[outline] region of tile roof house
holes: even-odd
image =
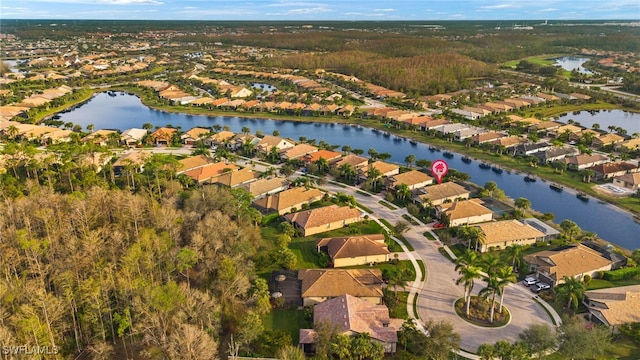
[[[307,205],[320,200],[324,197],[325,193],[315,188],[296,187],[272,195],[268,195],[255,201],[254,204],[265,211],[276,211],[279,215],[283,215],[287,213],[301,209],[303,205],[307,204]]]
[[[204,166],[213,162],[211,159],[203,155],[198,155],[196,156],[192,156],[179,160],[176,169],[176,174],[181,174],[188,171]]]
[[[300,282],[301,295],[304,306],[319,304],[329,299],[341,296],[345,294],[360,298],[367,301],[372,304],[382,304],[383,293],[382,288],[383,281],[380,269],[352,269],[348,270],[340,269],[302,269],[298,271],[298,279]]]
[[[113,163],[113,170],[115,175],[118,176],[122,174],[128,167],[132,167],[137,172],[142,172],[144,168],[144,164],[151,155],[149,152],[144,151],[140,150],[141,151],[131,151],[124,154]]]
[[[566,157],[560,161],[566,164],[568,169],[575,170],[582,170],[594,166],[606,163],[610,161],[608,156],[601,154],[580,154],[570,157]]]
[[[447,220],[443,223],[448,223],[448,227],[452,227],[480,223],[490,221],[493,219],[493,211],[482,205],[484,203],[479,199],[470,199],[468,200],[464,200],[441,204],[436,207],[436,212],[438,216],[445,216]]]
[[[603,256],[603,254],[582,244],[551,250],[544,251],[525,256],[524,259],[530,266],[531,271],[535,272],[540,280],[551,285],[552,287],[564,283],[563,277],[571,277],[581,279],[586,275],[596,278],[599,271],[607,271],[612,269],[613,261]]]
[[[147,135],[147,130],[135,128],[124,130],[120,136],[122,143],[127,146],[134,146],[141,142],[143,138]]]
[[[626,286],[586,291],[582,302],[586,305],[590,315],[590,321],[607,326],[614,330],[622,324],[629,323],[636,323],[640,322],[640,285],[632,285]]]
[[[342,157],[341,153],[324,149],[321,149],[317,151],[304,156],[304,161],[307,163],[313,163],[317,161],[321,158],[326,160],[330,164],[334,163]]]
[[[594,171],[596,180],[608,179],[626,174],[633,173],[637,173],[640,169],[635,165],[630,163],[624,162],[617,162],[613,163],[607,163],[594,166],[587,168]]]
[[[150,140],[153,144],[158,145],[165,145],[165,146],[170,144],[173,136],[178,130],[174,128],[161,127],[150,134]]]
[[[210,133],[210,129],[198,127],[195,127],[180,135],[181,142],[186,145],[192,145],[198,141],[204,138],[204,136]]]
[[[538,152],[534,154],[542,163],[547,163],[563,159],[568,156],[573,156],[578,154],[579,150],[574,147],[563,147],[557,148],[553,148]]]
[[[619,135],[611,133],[607,134],[605,134],[599,137],[594,137],[592,140],[592,146],[597,147],[601,147],[612,144],[617,144],[622,142],[626,139],[625,138]]]
[[[277,177],[272,178],[259,179],[243,185],[242,188],[247,191],[252,195],[254,199],[258,199],[262,197],[282,191],[288,188],[289,184],[288,179]]]
[[[425,204],[429,203],[434,206],[442,204],[449,201],[455,201],[459,199],[468,199],[470,195],[470,191],[465,188],[464,187],[453,182],[446,182],[440,184],[432,185],[421,189],[419,193],[414,197],[414,201]]]
[[[400,167],[397,165],[388,163],[381,161],[376,161],[363,167],[358,170],[358,177],[363,181],[367,179],[369,174],[369,171],[374,168],[378,170],[379,174],[378,178],[382,177],[386,177],[399,174]]]
[[[286,149],[281,151],[280,154],[281,159],[285,161],[288,160],[297,159],[318,151],[318,147],[303,143]]]
[[[95,131],[86,136],[81,139],[84,142],[92,142],[97,145],[102,146],[107,146],[107,141],[112,134],[119,134],[116,136],[120,137],[120,135],[117,131],[113,130],[100,129],[100,130]]]
[[[405,184],[412,190],[424,187],[428,185],[433,184],[433,178],[426,174],[420,171],[416,170],[406,172],[395,175],[388,176],[385,182],[386,182],[387,189],[391,189],[401,184]]]
[[[636,191],[640,188],[640,173],[634,173],[632,174],[626,174],[614,177],[613,180],[613,185],[625,188]]]
[[[199,184],[209,183],[213,183],[215,178],[221,176],[228,171],[234,171],[238,169],[237,165],[232,164],[228,164],[224,162],[218,162],[205,165],[185,172],[185,175],[191,178]]]
[[[292,223],[305,237],[343,227],[351,223],[361,221],[361,215],[360,210],[346,206],[340,207],[336,205],[329,206],[285,215],[285,219]]]
[[[280,151],[294,147],[295,145],[294,143],[286,139],[279,137],[269,135],[265,135],[257,144],[256,148],[263,154],[268,154],[274,146],[280,153]]]
[[[640,148],[640,138],[631,138],[633,139],[626,140],[620,143],[618,147],[623,147],[631,151],[632,151],[636,150]]]
[[[331,260],[334,267],[341,267],[361,265],[384,262],[389,261],[389,256],[390,252],[385,242],[385,236],[381,234],[373,234],[369,235],[318,239],[316,242],[317,251],[325,250]]]
[[[219,185],[224,185],[233,188],[238,187],[251,182],[255,181],[259,174],[255,172],[249,168],[244,168],[237,171],[232,171],[226,172],[212,180],[213,183]]]
[[[314,323],[327,323],[336,328],[336,333],[344,335],[369,334],[371,340],[381,344],[385,353],[396,353],[398,339],[397,333],[401,328],[404,320],[389,318],[389,309],[384,305],[374,305],[350,295],[344,295],[315,306],[313,314]],[[306,353],[315,341],[317,335],[313,329],[300,329],[299,343]]]
[[[514,245],[529,245],[534,244],[539,241],[543,241],[545,237],[544,233],[533,227],[514,219],[501,221],[491,222],[475,225],[481,230],[484,236],[480,240],[477,249],[480,252],[485,252],[490,250],[490,248],[502,249]]]
[[[353,154],[348,154],[335,163],[335,168],[340,168],[341,166],[346,164],[350,166],[355,170],[357,171],[359,169],[364,167],[368,165],[368,159],[363,157],[358,156]]]

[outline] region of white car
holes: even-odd
[[[546,284],[547,283],[538,282],[529,289],[535,293],[537,293],[543,290],[545,290],[550,289],[550,285]]]
[[[523,284],[526,286],[528,286],[536,284],[538,281],[539,280],[534,277],[528,276],[523,280]]]

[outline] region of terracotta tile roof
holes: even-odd
[[[618,175],[615,179],[619,181],[624,182],[631,185],[639,185],[640,183],[640,173],[634,173],[632,174],[626,174],[619,176]]]
[[[376,162],[370,164],[366,167],[362,169],[361,168],[362,174],[362,175],[367,176],[368,173],[370,169],[374,168],[378,170],[380,172],[380,176],[384,176],[393,172],[399,171],[399,166],[394,164],[387,163],[382,161],[374,161]]]
[[[340,158],[342,155],[341,153],[324,149],[321,149],[316,152],[310,153],[305,156],[305,160],[309,162],[315,162],[321,158],[322,158],[330,162],[334,161]]]
[[[318,151],[317,147],[307,144],[298,144],[281,152],[281,157],[288,159],[294,159],[299,158],[305,155]]]
[[[204,166],[210,163],[213,163],[211,159],[203,155],[199,155],[197,156],[193,156],[182,159],[178,161],[177,174],[180,174],[193,169]]]
[[[251,193],[254,197],[258,197],[271,192],[288,184],[287,180],[283,178],[275,177],[276,178],[264,179],[260,179],[250,183],[243,186],[243,188]]]
[[[560,161],[570,165],[574,165],[579,166],[579,165],[595,163],[596,162],[607,161],[610,159],[606,156],[601,154],[580,154],[570,157],[566,157]]]
[[[348,154],[341,159],[336,163],[336,167],[339,167],[345,164],[351,165],[350,166],[355,169],[358,167],[366,165],[368,163],[368,159],[363,157],[358,156],[353,154]]]
[[[286,215],[285,218],[291,222],[297,223],[301,228],[305,229],[315,227],[322,225],[349,219],[359,218],[360,214],[358,209],[348,207],[348,206],[339,207],[336,205],[331,205],[331,206],[308,210]]]
[[[603,175],[632,170],[637,169],[637,166],[629,163],[623,162],[617,162],[613,163],[609,163],[601,164],[588,168],[599,174],[603,174]]]
[[[493,214],[492,210],[487,208],[482,205],[482,200],[478,199],[471,199],[467,200],[456,201],[451,203],[444,203],[438,206],[451,220],[463,219],[482,215]]]
[[[507,147],[507,148],[519,145],[520,144],[526,143],[529,141],[528,140],[519,136],[513,136],[503,137],[499,139],[497,139],[491,142],[492,144],[501,145]]]
[[[464,196],[469,194],[469,190],[465,189],[464,187],[453,182],[446,182],[441,184],[433,185],[423,188],[422,190],[426,194],[419,195],[419,199],[432,201],[444,199],[454,197]]]
[[[397,332],[400,328],[395,325],[400,323],[389,318],[389,310],[386,305],[374,305],[369,302],[347,294],[324,302],[317,305],[314,309],[314,322],[320,322],[325,321],[337,327],[337,332],[342,334],[347,333],[358,333],[356,334],[368,333],[372,339],[385,343],[398,343]]]
[[[603,145],[607,145],[612,143],[616,143],[624,141],[624,137],[621,136],[616,134],[610,133],[609,133],[593,139],[594,140],[598,143]]]
[[[617,326],[626,323],[640,322],[640,285],[632,285],[627,286],[589,291],[585,292],[585,296],[588,300],[598,302],[598,306],[589,307],[589,311],[598,318],[605,321],[610,326]]]
[[[476,226],[480,228],[485,235],[484,239],[480,239],[483,244],[492,244],[513,241],[522,239],[541,238],[545,236],[543,233],[529,225],[522,223],[514,219],[510,220],[492,222],[476,225]]]
[[[420,171],[416,170],[412,170],[401,174],[393,175],[388,178],[393,184],[393,186],[397,186],[401,184],[405,184],[410,187],[418,184],[426,182],[432,184],[433,178],[426,174]]]
[[[555,281],[562,280],[565,276],[572,277],[591,271],[597,270],[606,266],[612,263],[612,261],[604,257],[601,253],[586,246],[580,244],[559,250],[548,250],[525,256],[524,260],[532,264],[536,264],[540,268],[544,269]]]
[[[233,138],[236,134],[230,131],[221,131],[215,134],[214,134],[209,137],[210,139],[217,143],[221,143],[225,141],[226,140]]]
[[[244,168],[237,171],[232,171],[227,173],[223,173],[220,177],[215,178],[214,183],[228,186],[233,187],[249,182],[257,178],[259,175],[249,168]]]
[[[260,199],[254,202],[256,205],[267,209],[272,209],[278,211],[280,214],[280,211],[292,207],[298,207],[303,204],[321,200],[325,193],[315,188],[296,187],[296,188],[289,189]]]
[[[294,146],[294,144],[287,140],[280,137],[273,136],[269,135],[265,135],[260,141],[257,146],[264,148],[264,151],[268,152],[271,148],[277,146],[281,144],[281,142],[285,142],[285,147],[284,145],[281,149],[285,148],[289,148]]]
[[[373,234],[369,235],[347,237],[327,238],[318,239],[316,242],[316,247],[322,247],[326,246],[329,256],[333,259],[351,258],[356,257],[378,255],[390,254],[387,246],[384,242],[385,236],[381,234]]]
[[[233,164],[228,164],[224,162],[220,162],[216,163],[209,164],[183,173],[198,182],[202,182],[206,181],[223,174],[225,169],[236,170],[239,168]]]
[[[208,134],[210,131],[210,129],[203,128],[199,127],[194,127],[189,130],[183,134],[182,134],[181,138],[185,139],[186,138],[198,139],[202,136]]]
[[[155,139],[170,139],[177,130],[177,129],[173,128],[161,127],[153,132],[150,136]]]
[[[91,133],[83,138],[82,137],[82,141],[87,141],[96,139],[107,140],[110,134],[117,133],[117,131],[113,130],[100,129]]]
[[[298,273],[298,278],[301,282],[301,295],[303,298],[312,297],[335,297],[347,294],[358,297],[382,297],[382,272],[378,269],[353,269],[349,270],[327,269],[301,269]]]
[[[630,150],[634,150],[639,148],[640,146],[640,138],[632,138],[621,143],[621,147],[622,146]]]

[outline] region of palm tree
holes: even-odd
[[[513,271],[513,268],[508,266],[498,268],[496,275],[499,279],[498,284],[498,293],[500,296],[500,301],[499,312],[502,313],[504,296],[505,289],[507,285],[516,281],[517,279],[516,275]]]
[[[479,295],[485,300],[491,297],[490,319],[490,323],[493,323],[494,314],[495,310],[495,299],[498,292],[499,286],[499,280],[495,275],[491,275],[483,280],[487,281],[487,286],[481,290],[480,289]]]
[[[456,265],[455,269],[456,271],[463,267],[468,266],[476,266],[478,261],[478,256],[477,252],[469,250],[466,250],[462,255],[455,260]]]
[[[466,315],[469,316],[470,303],[471,295],[474,285],[474,280],[480,277],[480,268],[475,266],[467,265],[462,266],[458,269],[458,273],[462,276],[456,280],[456,285],[464,284],[465,293],[464,295],[466,303]]]
[[[481,259],[481,266],[486,269],[487,273],[489,276],[493,276],[502,265],[502,263],[499,257],[494,253],[488,253],[485,257]]]
[[[521,263],[521,259],[522,251],[525,249],[520,245],[515,244],[506,248],[505,249],[504,254],[506,255],[507,259],[511,259],[512,267],[515,271],[517,265],[518,267]]]
[[[412,193],[411,190],[407,184],[402,183],[402,184],[397,185],[395,188],[395,195],[399,198],[404,202],[407,197],[411,197]]]
[[[347,164],[342,164],[338,169],[342,178],[348,181],[352,180],[352,178],[356,175],[355,171],[351,165]]]
[[[577,310],[579,304],[583,297],[586,290],[583,282],[579,279],[571,277],[563,276],[564,284],[560,285],[556,288],[557,295],[560,300],[567,300],[567,309],[571,308],[573,304],[574,310]]]
[[[329,164],[327,160],[326,159],[321,157],[314,163],[317,165],[319,172],[323,174],[327,172],[329,168]]]
[[[374,190],[377,186],[377,182],[381,174],[380,170],[379,170],[371,165],[370,167],[367,174],[367,178],[372,182]]]
[[[405,162],[410,169],[412,165],[416,160],[416,156],[412,154],[409,155],[405,157]]]
[[[378,153],[377,152],[374,148],[370,148],[368,151],[368,154],[372,160],[375,160],[377,156]]]

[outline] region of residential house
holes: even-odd
[[[527,131],[532,132],[544,131],[548,133],[548,132],[559,128],[564,125],[563,124],[551,121],[545,121],[529,126]]]
[[[453,182],[446,182],[439,184],[433,185],[422,188],[416,196],[414,196],[414,201],[422,204],[435,206],[440,205],[446,202],[452,202],[461,199],[468,199],[471,192],[464,187]]]
[[[99,146],[107,146],[109,138],[113,136],[117,136],[117,138],[120,138],[120,134],[117,131],[113,130],[100,129],[100,130],[95,131],[86,136],[81,139],[84,142],[92,142]]]
[[[636,173],[640,170],[637,165],[631,163],[625,162],[616,162],[612,163],[606,163],[587,168],[595,172],[595,180],[600,180],[607,179],[626,174]]]
[[[433,184],[433,178],[426,174],[420,171],[416,170],[412,170],[404,173],[401,173],[396,175],[388,176],[385,181],[388,190],[392,189],[401,184],[404,184],[408,186],[410,190],[412,190],[424,187],[428,185]]]
[[[538,219],[534,217],[530,218],[519,219],[519,221],[532,227],[536,229],[544,234],[543,241],[549,241],[557,238],[561,233],[557,229]]]
[[[620,143],[617,147],[618,148],[623,147],[630,151],[634,151],[640,149],[640,138],[634,138],[627,140]]]
[[[231,171],[225,172],[220,176],[212,180],[214,184],[227,186],[233,188],[241,186],[251,182],[255,181],[258,176],[258,174],[249,168],[244,168],[237,171]]]
[[[621,324],[640,323],[640,285],[625,286],[585,291],[583,302],[589,312],[589,320],[595,324],[608,326],[614,333]]]
[[[340,207],[335,204],[330,206],[285,215],[285,219],[292,223],[297,230],[301,232],[304,237],[344,227],[349,224],[362,221],[360,210],[346,206]]]
[[[489,143],[494,142],[500,139],[505,137],[505,135],[501,133],[490,131],[472,136],[473,144],[477,145],[489,142]]]
[[[361,299],[371,304],[382,304],[383,293],[382,288],[383,281],[380,269],[372,269],[353,269],[349,270],[339,269],[302,269],[298,271],[298,279],[300,282],[301,296],[303,300],[303,305],[306,306],[319,304],[327,300],[347,294]]]
[[[342,157],[341,153],[324,149],[319,150],[311,153],[304,156],[304,160],[307,164],[316,162],[320,159],[326,160],[329,164],[333,164],[337,162]]]
[[[580,154],[575,156],[569,157],[559,160],[567,165],[567,168],[576,171],[586,169],[586,168],[606,163],[610,161],[608,157],[602,154]]]
[[[335,167],[338,169],[344,165],[349,165],[354,171],[358,171],[359,169],[363,168],[368,165],[368,159],[363,157],[358,156],[353,154],[348,154],[340,159],[335,163]]]
[[[289,148],[285,149],[280,152],[280,158],[284,161],[302,158],[307,155],[318,151],[318,148],[314,146],[308,144],[302,143]]]
[[[239,170],[237,166],[233,164],[228,164],[224,162],[218,162],[216,163],[212,163],[184,172],[185,175],[193,179],[197,184],[214,183],[214,179],[222,175],[226,172]]]
[[[195,127],[180,135],[181,141],[184,145],[193,145],[198,141],[203,139],[206,135],[210,133],[210,129],[198,127]]]
[[[577,134],[581,133],[584,129],[582,127],[574,125],[568,124],[569,125],[564,125],[554,129],[550,130],[547,132],[547,136],[552,137],[557,137],[561,135],[566,133],[570,135],[573,134]]]
[[[633,191],[637,191],[640,187],[640,173],[636,173],[630,174],[626,174],[614,177],[613,180],[613,185],[625,188]]]
[[[381,344],[385,353],[396,353],[398,338],[397,334],[405,320],[389,318],[389,310],[386,305],[375,305],[348,294],[344,295],[327,301],[313,308],[314,324],[327,323],[336,329],[337,334],[349,336],[360,334],[368,334],[372,342]],[[317,337],[315,330],[311,329],[300,329],[299,338],[299,344],[306,353],[311,352]]]
[[[150,134],[149,139],[153,144],[158,145],[167,146],[171,144],[173,136],[178,130],[174,128],[161,127],[156,130]]]
[[[547,250],[528,255],[523,258],[530,266],[530,270],[536,273],[536,277],[540,280],[554,287],[560,284],[564,283],[564,277],[582,279],[586,274],[593,278],[598,278],[598,271],[607,271],[612,269],[613,261],[603,256],[603,254],[582,244],[576,244],[552,250]]]
[[[625,138],[619,135],[611,133],[609,133],[598,137],[594,137],[592,140],[592,146],[598,148],[609,145],[613,145],[621,143],[625,140]]]
[[[254,199],[258,199],[271,194],[277,193],[284,190],[288,188],[289,184],[288,179],[277,177],[269,178],[259,179],[255,181],[242,185],[242,188],[247,191],[252,195]]]
[[[325,193],[315,188],[296,187],[271,195],[266,196],[254,201],[254,205],[267,212],[276,211],[280,216],[290,212],[294,212],[301,209],[305,204],[307,205],[320,200],[324,197]]]
[[[545,151],[551,149],[552,145],[546,142],[539,142],[541,143],[528,144],[530,143],[521,144],[516,147],[515,154],[521,156],[528,156],[536,153],[541,151]]]
[[[129,169],[139,173],[144,170],[144,165],[146,161],[151,155],[149,152],[144,151],[140,150],[141,151],[131,151],[124,154],[113,163],[113,171],[116,176],[119,176]]]
[[[371,169],[376,169],[379,174],[376,178],[392,176],[398,174],[400,169],[398,165],[388,163],[381,161],[376,161],[363,167],[358,170],[358,176],[361,181],[364,181],[368,179]]]
[[[127,146],[135,146],[139,144],[147,134],[147,130],[135,128],[124,130],[120,136],[122,143]]]
[[[493,218],[493,211],[482,205],[484,203],[479,199],[467,199],[469,200],[464,200],[441,204],[436,207],[436,215],[444,219],[443,223],[448,224],[449,227],[454,227],[463,225],[467,225],[491,221]]]
[[[264,154],[268,154],[273,147],[279,152],[283,150],[291,148],[295,146],[293,142],[283,138],[269,135],[266,135],[257,143],[256,147],[258,151]]]
[[[237,135],[233,132],[224,130],[217,133],[211,135],[205,138],[204,141],[207,146],[220,146],[228,143]]]
[[[511,136],[503,137],[490,142],[495,146],[503,146],[506,151],[510,153],[515,153],[518,146],[520,145],[529,143],[528,139],[518,136]]]
[[[541,163],[548,163],[561,160],[568,156],[573,156],[578,154],[579,150],[574,147],[565,147],[555,148],[556,147],[535,153],[534,155],[539,159]]]
[[[514,245],[531,245],[544,240],[545,234],[531,226],[514,219],[485,223],[476,225],[481,231],[483,235],[480,238],[476,248],[480,252],[484,252],[488,251],[492,248],[501,249]]]
[[[211,163],[213,163],[211,159],[203,155],[199,155],[195,156],[191,156],[180,160],[179,159],[176,168],[176,174],[181,174],[187,171],[202,167]]]
[[[316,243],[317,251],[326,251],[329,256],[333,267],[341,267],[362,265],[385,262],[389,261],[390,252],[385,242],[385,236],[381,234],[372,234],[368,235],[317,239]]]

